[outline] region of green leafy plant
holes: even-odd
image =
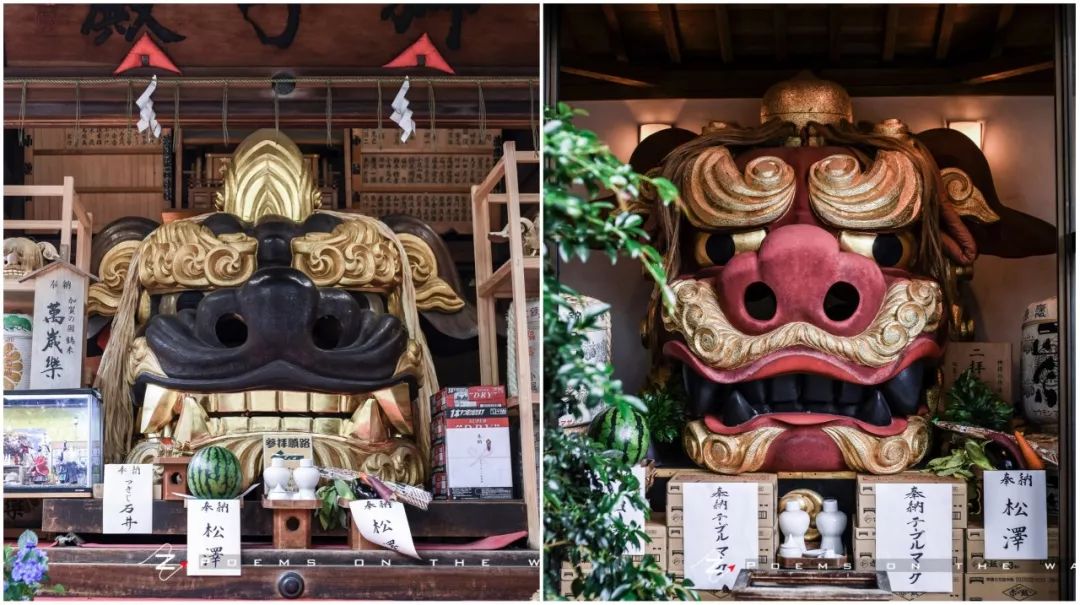
[[[1013,406],[1001,398],[991,387],[976,376],[973,368],[969,368],[959,375],[946,395],[946,406],[942,413],[941,419],[971,426],[977,426],[999,431],[1008,429],[1014,413]]]
[[[621,503],[648,513],[649,506],[637,491],[637,480],[617,452],[605,451],[584,434],[559,429],[558,418],[584,405],[590,409],[598,405],[647,411],[639,399],[623,392],[621,382],[612,378],[612,367],[586,361],[582,353],[586,332],[608,308],[602,304],[575,314],[566,300],[578,294],[558,281],[548,259],[543,281],[544,327],[544,598],[558,601],[562,565],[567,562],[576,572],[571,587],[574,597],[590,600],[688,600],[697,595],[672,579],[650,555],[638,564],[623,556],[629,545],[640,546],[648,539],[641,527],[628,523],[616,512]],[[605,254],[614,262],[623,255],[639,260],[661,289],[665,304],[673,300],[658,251],[648,245],[641,215],[616,211],[612,203],[592,201],[603,191],[613,191],[621,205],[639,197],[642,184],[651,184],[666,204],[676,197],[675,187],[667,180],[644,177],[616,159],[593,133],[575,128],[572,120],[581,113],[561,104],[546,111],[543,141],[545,159],[544,216],[545,238],[565,262],[573,256],[585,261],[595,249]],[[585,401],[579,402],[570,393],[584,393]],[[584,189],[586,198],[574,191]]]
[[[685,393],[679,377],[673,377],[663,385],[651,387],[641,393],[641,398],[647,410],[646,415],[646,420],[654,442],[669,444],[676,442],[679,438],[687,419],[685,412]]]
[[[348,482],[341,479],[334,479],[333,481],[318,488],[315,494],[320,501],[320,508],[315,512],[321,526],[325,530],[348,526],[349,512],[347,508],[339,506],[339,499],[349,502],[358,498]]]
[[[43,587],[48,583],[48,554],[38,547],[38,538],[34,532],[27,530],[19,537],[16,546],[5,545],[4,550],[4,601],[27,601],[44,592],[62,596],[66,592],[63,586],[57,584],[47,589]]]
[[[966,439],[961,446],[954,449],[947,455],[930,460],[927,464],[926,470],[940,476],[950,476],[967,480],[973,479],[975,475],[972,469],[995,470],[984,449],[989,440],[981,443],[971,439]]]

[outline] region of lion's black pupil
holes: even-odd
[[[730,234],[711,234],[706,242],[705,249],[708,257],[715,265],[724,265],[735,255],[735,243]]]
[[[890,267],[895,266],[903,257],[903,241],[895,234],[888,233],[877,235],[872,246],[872,250],[875,261],[881,266]]]

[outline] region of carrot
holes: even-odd
[[[1014,430],[1013,433],[1016,439],[1018,447],[1023,457],[1028,470],[1045,470],[1045,464],[1028,442],[1020,431]]]

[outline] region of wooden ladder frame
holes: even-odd
[[[516,368],[507,368],[508,372],[515,372],[518,388],[517,403],[520,425],[523,494],[527,514],[529,548],[539,549],[541,543],[537,465],[535,446],[537,437],[533,428],[533,410],[539,403],[539,394],[531,391],[530,361],[525,297],[539,295],[540,257],[524,257],[523,240],[520,226],[521,204],[540,204],[540,195],[519,193],[518,163],[539,163],[539,153],[531,151],[517,152],[515,142],[504,142],[503,157],[499,159],[482,183],[471,188],[479,351],[482,383],[490,385],[500,384],[497,335],[496,298],[511,298],[516,324],[507,328],[513,330],[516,349]],[[508,212],[510,259],[497,269],[493,268],[492,249],[488,238],[493,218],[499,218],[495,204],[506,203]],[[491,193],[500,181],[505,181],[505,194]]]
[[[3,228],[6,238],[12,230],[28,230],[60,231],[59,255],[61,260],[70,262],[71,256],[72,231],[75,230],[78,240],[75,256],[75,266],[86,273],[90,273],[92,229],[92,216],[80,202],[74,184],[74,177],[64,176],[62,185],[4,185],[3,190],[4,197],[62,197],[61,216],[57,219],[20,219],[3,221]],[[3,288],[5,293],[5,310],[10,309],[21,308],[28,304],[32,310],[34,287],[33,279],[23,282],[12,280],[4,280]]]

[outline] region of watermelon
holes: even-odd
[[[230,450],[219,446],[209,446],[198,451],[191,459],[188,465],[188,490],[191,495],[200,499],[231,499],[236,497],[242,492],[242,473],[239,460]]]
[[[592,421],[589,428],[588,435],[607,450],[615,450],[621,453],[625,461],[631,465],[635,465],[646,456],[650,440],[650,434],[644,416],[633,409],[628,408],[621,411],[615,406],[606,410]]]

